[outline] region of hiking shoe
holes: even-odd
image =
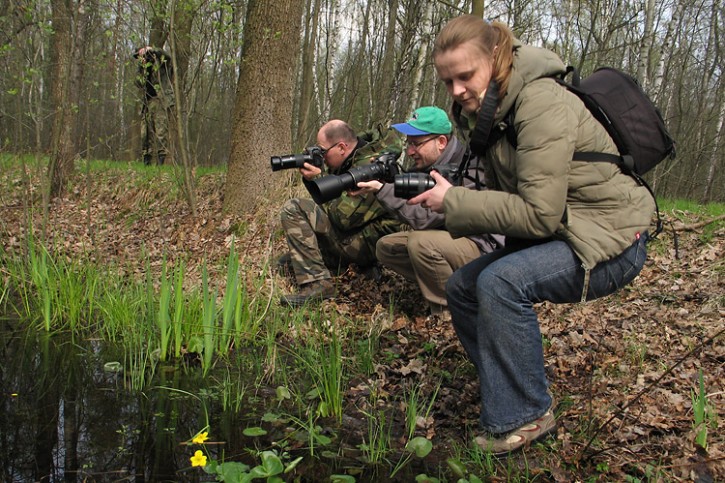
[[[298,307],[310,302],[317,302],[333,298],[336,294],[336,290],[330,279],[323,279],[325,280],[311,282],[301,286],[300,291],[296,294],[291,294],[283,295],[280,299],[281,304],[293,307]]]
[[[294,276],[294,272],[292,264],[291,254],[288,252],[278,258],[276,268],[279,274],[285,277],[289,277]]]
[[[510,453],[529,446],[535,441],[542,439],[556,431],[556,422],[554,412],[554,402],[552,399],[552,404],[544,415],[532,422],[526,424],[508,433],[497,435],[480,436],[475,438],[475,443],[484,450],[492,453],[497,456],[504,456]]]

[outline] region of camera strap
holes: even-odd
[[[476,189],[479,190],[481,185],[478,176],[478,170],[476,170],[476,179],[473,178],[468,175],[468,170],[470,163],[471,159],[473,155],[469,147],[467,146],[464,154],[463,159],[458,168],[458,174],[455,179],[457,186],[462,186],[465,178],[475,182]],[[478,158],[476,158],[476,162],[478,162]]]
[[[499,100],[499,87],[497,82],[493,78],[490,82],[483,100],[480,107],[475,126],[470,139],[470,147],[473,152],[479,156],[483,156],[491,145],[500,139],[500,136],[494,135],[494,139],[490,137]]]

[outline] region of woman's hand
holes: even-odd
[[[411,204],[421,204],[424,208],[428,208],[437,213],[443,213],[443,200],[447,191],[452,187],[451,183],[444,177],[434,170],[430,174],[436,183],[434,187],[411,199],[406,203]]]
[[[357,183],[358,190],[352,190],[348,192],[349,195],[354,196],[362,196],[366,195],[370,193],[377,193],[382,188],[384,184],[377,180],[372,180],[370,181]]]

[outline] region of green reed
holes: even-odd
[[[150,259],[146,253],[144,257],[145,263],[145,314],[145,318],[150,325],[155,319],[156,315],[155,288],[154,290],[153,275],[151,269]]]
[[[128,362],[134,367],[148,366],[151,352],[161,361],[180,360],[185,350],[200,355],[204,376],[212,369],[216,355],[228,355],[230,349],[265,339],[272,362],[276,357],[276,335],[280,325],[289,322],[282,317],[273,315],[264,332],[269,338],[260,339],[262,321],[267,317],[270,299],[265,297],[266,269],[249,281],[242,281],[238,256],[233,246],[227,259],[227,282],[221,305],[217,304],[217,291],[212,287],[206,265],[202,265],[202,287],[187,294],[183,292],[185,268],[183,260],[174,261],[172,269],[166,257],[162,260],[160,273],[152,270],[150,257],[145,256],[145,273],[141,280],[126,277],[105,266],[102,271],[95,263],[74,261],[62,256],[53,256],[52,252],[31,237],[28,242],[27,258],[2,254],[4,287],[0,287],[0,302],[7,303],[9,291],[18,293],[20,303],[15,309],[21,317],[40,317],[42,327],[47,331],[69,328],[73,333],[95,331],[97,335],[128,346]],[[137,326],[146,327],[142,344]],[[274,374],[274,361],[271,371],[266,374]]]
[[[238,305],[238,301],[241,301],[239,286],[239,261],[234,248],[234,243],[232,242],[227,264],[227,274],[225,291],[222,303],[222,324],[220,333],[218,350],[220,354],[227,354],[232,343],[232,332],[233,326],[237,325],[237,314],[241,309]]]
[[[54,265],[55,269],[52,273],[56,278],[54,285],[56,289],[53,294],[53,303],[63,327],[68,326],[72,332],[86,329],[93,318],[97,309],[96,299],[102,283],[102,276],[94,264],[78,264],[67,261],[59,256]]]
[[[175,265],[173,277],[174,281],[174,313],[172,325],[173,329],[174,357],[178,359],[181,357],[181,351],[183,343],[184,300],[183,287],[184,273],[185,269],[183,260],[179,259]]]
[[[367,438],[363,438],[363,443],[358,445],[367,461],[372,464],[378,464],[387,461],[387,456],[391,450],[390,441],[391,443],[391,428],[387,421],[385,413],[381,410],[376,413],[363,411],[363,413],[366,417],[368,424]]]
[[[315,413],[315,411],[309,410],[305,412],[306,420],[292,415],[286,415],[290,422],[299,428],[297,439],[301,441],[303,436],[306,436],[310,456],[315,456],[315,448],[322,446],[323,447],[330,445],[332,443],[332,439],[325,434],[323,428],[318,425],[317,422],[318,417]]]
[[[234,413],[239,413],[241,410],[247,390],[246,384],[238,377],[233,377],[227,369],[223,380],[220,384],[221,402],[223,412],[224,411],[230,411]]]
[[[717,429],[717,417],[713,407],[705,390],[704,379],[702,368],[698,370],[698,391],[691,390],[691,397],[693,413],[693,429],[695,432],[695,444],[705,450],[709,449],[707,440],[709,428]]]
[[[344,398],[343,389],[344,369],[342,355],[342,345],[337,331],[333,330],[328,336],[306,342],[306,346],[302,350],[291,353],[302,365],[311,378],[314,388],[311,393],[316,395],[320,399],[317,411],[323,417],[335,417],[340,423],[342,419]]]
[[[425,421],[430,415],[440,387],[440,382],[427,402],[421,396],[421,387],[418,383],[412,389],[404,391],[405,420],[408,439],[413,438],[419,419]]]
[[[215,338],[216,310],[215,295],[209,287],[207,267],[204,262],[202,269],[202,301],[203,299],[202,312],[203,344],[202,363],[203,376],[206,376],[212,365],[215,347]]]
[[[52,269],[52,263],[45,247],[41,245],[36,245],[31,236],[29,240],[29,265],[30,277],[35,290],[36,295],[40,300],[40,306],[43,319],[43,325],[46,331],[50,331],[53,317],[51,312],[52,292],[51,279],[49,274]],[[28,316],[32,312],[28,309]],[[25,305],[29,308],[29,304]]]
[[[258,299],[250,296],[245,283],[240,283],[238,289],[234,314],[234,325],[235,337],[239,340],[247,340],[255,338],[260,330],[261,318],[259,315],[262,311],[258,307]],[[255,294],[263,293],[259,289],[264,280],[264,275],[255,281]]]
[[[0,306],[4,306],[6,300],[9,292],[11,280],[10,277],[2,277],[4,283],[0,287]],[[0,260],[4,255],[5,254],[0,254]]]
[[[167,268],[166,257],[164,256],[162,262],[162,267],[158,309],[156,320],[156,324],[159,330],[159,350],[160,348],[159,359],[166,362],[168,356],[168,352],[171,335],[171,319],[169,310],[171,297],[171,281],[167,274]]]
[[[124,352],[124,361],[123,365],[124,373],[124,382],[126,389],[134,391],[140,391],[144,390],[153,378],[156,366],[151,350],[152,344],[152,340],[151,336],[137,326],[138,330],[131,333],[123,340]]]
[[[133,283],[120,283],[115,277],[107,277],[102,284],[102,288],[97,295],[96,302],[98,320],[97,329],[105,339],[116,342],[123,339],[126,334],[138,323],[140,313],[144,303],[144,291],[140,285]]]

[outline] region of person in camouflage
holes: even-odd
[[[138,76],[136,80],[137,85],[142,89],[143,100],[142,109],[143,120],[142,129],[142,154],[144,164],[149,165],[156,154],[159,165],[163,165],[169,151],[168,136],[171,111],[175,103],[173,92],[173,68],[170,54],[161,49],[146,46],[135,50],[134,57],[138,62]]]
[[[331,269],[338,271],[353,262],[364,269],[376,264],[375,247],[379,237],[399,231],[401,224],[379,202],[374,195],[355,196],[343,195],[320,206],[310,199],[295,198],[286,202],[282,209],[280,217],[289,248],[289,253],[280,258],[280,265],[291,269],[299,288],[299,293],[282,295],[281,304],[298,307],[309,301],[331,299],[337,294],[331,278]],[[370,163],[384,151],[401,153],[403,140],[392,130],[377,129],[358,137],[348,124],[340,120],[331,120],[322,126],[317,134],[317,144],[321,150],[329,174],[341,174],[353,167]],[[312,179],[321,174],[321,169],[307,163],[300,170],[305,185],[309,187]]]

